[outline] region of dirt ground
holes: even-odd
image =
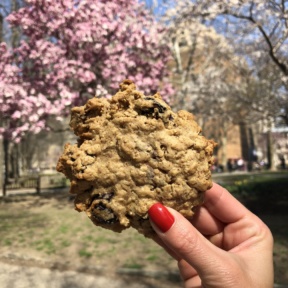
[[[73,200],[64,192],[57,194],[44,194],[40,196],[32,195],[14,195],[1,200],[0,207],[0,262],[8,264],[21,265],[27,267],[36,267],[53,269],[62,271],[66,270],[79,271],[94,275],[107,275],[111,277],[135,277],[140,283],[146,282],[152,287],[179,287],[181,282],[175,261],[151,240],[147,239],[132,229],[127,230],[119,234],[94,226],[85,215],[77,212],[73,209]],[[275,283],[288,284],[288,214],[261,210],[256,212],[271,229],[274,235],[275,243],[274,253],[275,273]]]
[[[71,200],[66,192],[58,194],[48,194],[40,196],[32,195],[15,195],[8,197],[0,203],[0,262],[7,264],[20,265],[27,267],[33,267],[46,268],[63,271],[76,271],[94,275],[101,275],[116,278],[129,279],[133,282],[146,283],[151,287],[178,287],[181,282],[175,261],[169,256],[157,244],[141,235],[133,229],[129,229],[119,234],[94,226],[84,213],[75,212],[72,198]]]

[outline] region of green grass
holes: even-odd
[[[148,255],[146,258],[147,261],[151,262],[155,262],[158,258],[158,256],[154,254],[150,254],[152,255]]]
[[[13,244],[12,240],[8,239],[3,239],[3,241],[2,241],[5,246],[11,246]]]
[[[230,175],[221,177],[221,175],[215,175],[215,181],[223,186],[233,194],[236,196],[244,197],[265,198],[265,201],[275,200],[276,199],[288,200],[288,172],[272,172],[268,173],[262,173],[244,174]]]
[[[31,257],[41,258],[46,259],[52,257],[54,261],[72,261],[84,265],[91,262],[91,265],[99,265],[107,267],[117,264],[119,268],[126,264],[130,267],[139,268],[154,265],[156,269],[164,263],[168,267],[174,263],[173,259],[167,256],[166,252],[152,241],[137,233],[134,229],[130,229],[119,234],[96,226],[89,220],[86,214],[76,212],[73,208],[73,202],[68,202],[66,197],[63,201],[58,202],[52,198],[50,203],[42,195],[29,197],[30,204],[24,201],[18,201],[18,197],[15,195],[15,202],[4,203],[0,204],[0,252],[13,247],[13,253],[19,251],[26,253]],[[25,205],[25,210],[20,206]],[[45,204],[41,205],[42,199]]]
[[[78,250],[80,251],[78,252],[80,257],[83,257],[88,258],[92,257],[93,253],[89,251],[88,251],[85,249],[80,249],[82,250]]]
[[[264,214],[275,215],[286,215],[288,210],[288,171],[286,172],[276,172],[246,173],[225,175],[221,176],[221,174],[214,176],[214,181],[222,185],[231,193],[243,203],[246,207],[259,216]]]
[[[62,248],[65,248],[71,246],[71,241],[64,239],[60,241],[62,242],[60,244]]]
[[[47,238],[43,238],[45,239],[38,240],[32,243],[38,251],[42,251],[47,254],[49,255],[54,253],[56,252],[56,248],[55,244],[52,239]]]
[[[64,234],[68,232],[69,230],[69,226],[67,225],[61,225],[59,228],[59,232]]]
[[[126,262],[123,266],[124,268],[133,269],[142,269],[144,267],[143,264],[142,264],[129,260],[127,264]]]

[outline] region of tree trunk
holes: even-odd
[[[228,160],[227,157],[227,135],[223,135],[222,140],[221,138],[222,146],[222,155],[220,163],[222,163],[222,164],[225,168],[225,166]]]
[[[4,172],[3,189],[3,197],[5,197],[7,193],[7,187],[9,176],[9,140],[5,138],[3,140],[4,161]]]
[[[0,188],[1,190],[4,186],[4,179],[3,162],[3,149],[4,145],[3,140],[0,136]],[[0,13],[0,44],[3,40],[3,24],[4,18]],[[0,118],[0,127],[2,122]],[[4,196],[4,192],[3,190],[3,194]]]
[[[4,34],[3,27],[4,18],[3,15],[0,14],[0,43],[3,42],[3,37],[4,39],[3,34]]]
[[[267,133],[267,159],[268,163],[267,164],[267,168],[272,171],[274,171],[276,170],[274,158],[274,150],[273,139],[271,130],[270,129]]]
[[[256,160],[255,149],[255,145],[253,131],[251,127],[248,128],[249,140],[249,149],[248,162],[247,167],[248,171],[252,171],[253,169],[253,161],[254,163],[257,159]]]
[[[240,132],[241,148],[242,156],[243,160],[248,161],[249,161],[249,145],[247,131],[246,123],[242,122],[239,123],[240,128]]]
[[[4,146],[3,140],[4,139],[0,138],[0,190],[2,190],[2,194],[4,197],[4,189],[3,191],[2,188],[3,190],[4,184],[4,178],[3,163],[4,165],[3,161],[4,159],[3,155],[4,149],[3,150]]]
[[[16,48],[18,46],[20,38],[19,28],[17,27],[12,27],[11,30],[11,44],[13,48]],[[12,0],[11,5],[11,11],[17,11],[19,8],[19,4],[17,0]]]
[[[18,145],[15,143],[13,143],[13,146],[11,150],[10,157],[11,169],[12,179],[13,177],[16,181],[17,182],[18,177],[19,179],[19,160]]]

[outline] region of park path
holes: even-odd
[[[46,268],[28,267],[13,265],[5,263],[0,263],[0,288],[29,288],[33,287],[42,288],[102,288],[119,288],[123,287],[140,288],[152,288],[151,284],[140,283],[118,278],[99,275],[90,275],[73,271],[65,271],[51,270]]]
[[[122,279],[100,275],[91,275],[74,271],[64,271],[52,270],[47,268],[29,267],[8,264],[2,262],[0,265],[0,288],[29,288],[33,287],[42,288],[123,288],[154,288],[163,287],[170,288],[181,287],[181,285],[172,284],[171,286],[166,283],[162,286],[159,282],[153,285],[151,282],[143,283],[140,279],[134,278],[132,281],[131,278]],[[288,285],[279,285],[275,284],[273,288],[287,288]]]

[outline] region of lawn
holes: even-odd
[[[78,213],[73,208],[73,203],[66,192],[57,194],[27,195],[14,195],[0,201],[0,261],[62,269],[74,269],[94,273],[114,273],[118,271],[133,270],[158,271],[164,275],[177,273],[177,266],[174,260],[152,241],[145,238],[131,228],[119,234],[94,226],[84,213]],[[275,267],[275,283],[288,284],[288,198],[288,174],[278,173],[263,173],[265,174],[215,175],[214,181],[223,185],[256,214],[270,227],[275,239],[274,257]],[[179,287],[178,277],[169,282],[170,287]]]
[[[119,234],[94,226],[84,213],[79,213],[74,210],[74,206],[67,193],[56,194],[36,195],[15,196],[8,197],[0,203],[0,261],[19,264],[75,270],[90,273],[117,274],[117,271],[127,272],[133,270],[158,271],[160,276],[169,274],[174,275],[177,271],[177,266],[174,260],[169,256],[157,244],[141,235],[133,229],[129,229]],[[177,275],[172,283],[179,282]]]
[[[288,171],[286,172],[274,172],[234,174],[221,176],[222,175],[214,175],[214,181],[226,187],[230,192],[247,206],[255,213],[265,214],[269,213],[286,214],[288,203]]]

